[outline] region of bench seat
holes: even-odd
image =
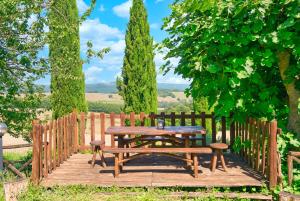
[[[105,147],[103,150],[106,152],[115,154],[116,153],[193,153],[197,154],[202,153],[212,153],[212,149],[210,147],[206,147],[188,148],[119,148]]]
[[[146,154],[152,154],[165,155],[179,159],[187,162],[187,164],[192,164],[194,171],[194,177],[197,178],[198,176],[198,159],[197,154],[204,153],[208,153],[206,154],[212,153],[212,149],[209,147],[186,148],[128,148],[108,147],[104,147],[103,150],[104,152],[111,153],[115,155],[115,162],[114,175],[116,178],[119,174],[120,170],[122,170],[123,164],[124,163],[135,158],[141,157],[142,156]],[[136,155],[131,156],[125,159],[123,157],[125,153],[135,153]],[[182,154],[182,153],[187,155],[191,154],[191,158],[189,157],[184,157],[177,154]]]

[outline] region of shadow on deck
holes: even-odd
[[[114,178],[113,172],[114,164],[112,155],[106,154],[107,167],[105,168],[101,167],[98,160],[94,168],[90,166],[91,154],[74,154],[51,174],[48,175],[48,177],[43,179],[41,184],[45,186],[61,185],[90,184],[101,186],[137,187],[151,186],[162,187],[180,186],[185,187],[229,187],[252,186],[262,186],[263,182],[263,178],[256,172],[240,159],[234,155],[226,153],[225,158],[227,162],[228,172],[224,172],[220,165],[214,173],[211,173],[209,168],[210,162],[210,155],[203,155],[199,156],[200,169],[199,178],[195,178],[191,175],[191,171],[184,168],[184,163],[175,159],[164,156],[158,156],[152,155],[130,161],[126,163],[123,170],[118,178]]]

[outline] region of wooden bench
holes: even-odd
[[[176,158],[187,162],[188,163],[190,163],[194,170],[194,177],[197,178],[198,176],[198,161],[197,154],[210,153],[212,153],[212,149],[209,147],[187,148],[118,148],[104,147],[104,152],[106,152],[111,153],[115,155],[115,160],[114,173],[115,177],[117,177],[122,169],[123,163],[133,159],[138,158],[146,154],[151,154],[164,155]],[[133,153],[137,154],[124,159],[123,155],[127,153]],[[191,159],[189,158],[178,155],[179,154],[192,154]]]
[[[175,140],[170,137],[159,136],[153,137],[146,136],[146,137],[141,136],[140,138],[134,140],[131,138],[124,138],[122,139],[122,143],[125,145],[130,145],[128,144],[134,143],[138,141],[142,142],[143,145],[150,144],[152,144],[156,142],[161,142],[165,143],[166,142],[175,143],[179,145],[181,144],[184,145],[185,137],[175,137],[178,139],[175,139]],[[189,141],[192,142],[193,146],[197,145],[196,144],[196,141],[200,141],[202,142],[201,146],[206,146],[206,136],[204,135],[200,136],[189,136]],[[119,139],[115,138],[115,141],[119,141]]]

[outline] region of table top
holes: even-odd
[[[160,135],[170,135],[181,134],[185,135],[198,134],[206,134],[206,130],[201,126],[167,126],[163,129],[158,129],[155,127],[144,127],[140,126],[132,127],[119,126],[115,126],[113,127],[109,127],[106,131],[105,133],[109,135],[126,135],[130,134],[155,136]]]

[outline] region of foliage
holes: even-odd
[[[113,112],[117,114],[120,114],[122,111],[123,104],[112,103],[97,101],[99,102],[88,102],[88,105],[89,111],[94,112],[102,112],[109,113]]]
[[[232,148],[235,153],[240,153],[241,150],[246,148],[250,148],[251,146],[251,141],[249,140],[242,141],[241,137],[239,136],[237,137],[236,137],[234,141],[233,146]]]
[[[49,39],[49,48],[50,46],[49,56],[51,67],[51,105],[53,113],[53,117],[57,118],[71,112],[75,109],[78,111],[87,111],[87,106],[85,100],[85,84],[84,75],[82,71],[82,62],[80,58],[79,20],[78,11],[76,0],[71,0],[67,2],[63,0],[56,0],[51,3],[49,14],[49,26],[50,30]]]
[[[278,148],[281,158],[281,164],[283,176],[284,176],[283,181],[284,190],[293,193],[300,193],[300,166],[299,164],[295,164],[293,169],[294,173],[294,181],[292,185],[293,186],[287,186],[288,182],[287,173],[288,169],[287,168],[287,155],[289,151],[300,151],[300,141],[296,136],[296,134],[287,131],[283,131],[278,137]]]
[[[45,22],[44,9],[43,5],[44,1],[40,0],[2,0],[0,4],[0,77],[0,121],[6,123],[9,129],[9,133],[16,137],[21,135],[28,140],[28,133],[31,128],[31,121],[36,118],[37,109],[41,95],[39,92],[41,90],[33,84],[35,81],[43,76],[48,69],[47,61],[39,55],[39,51],[43,48],[45,36],[44,32]]]
[[[287,92],[284,88],[284,84],[300,82],[299,77],[300,68],[299,61],[300,51],[299,0],[284,1],[280,0],[238,1],[240,0],[218,1],[205,0],[203,1],[193,0],[176,1],[171,7],[173,12],[165,20],[164,29],[171,35],[162,42],[161,49],[169,49],[166,59],[170,59],[175,57],[180,59],[179,64],[175,69],[176,73],[193,80],[187,92],[195,98],[200,97],[208,97],[209,106],[213,106],[217,116],[229,116],[230,112],[234,112],[234,118],[240,120],[247,116],[273,118],[286,120],[287,116],[280,116],[281,112],[285,110],[287,103]],[[278,52],[287,51],[290,55],[288,71],[284,72],[287,78],[283,81],[280,74]],[[164,67],[165,71],[169,71],[172,67],[168,61]]]
[[[49,188],[34,186],[29,186],[28,190],[20,195],[19,200],[25,201],[30,200],[37,200],[35,201],[44,200],[49,200],[66,201],[70,200],[74,201],[78,200],[83,201],[96,200],[119,201],[123,200],[134,201],[157,201],[161,200],[168,201],[178,201],[183,200],[198,201],[227,201],[231,200],[240,201],[245,201],[250,199],[242,199],[216,198],[213,193],[220,192],[244,192],[244,190],[250,191],[254,193],[261,191],[255,188],[249,189],[244,188],[236,189],[226,188],[228,189],[217,188],[213,189],[210,196],[205,198],[189,198],[186,193],[194,191],[195,192],[207,191],[207,189],[201,188],[179,188],[181,187],[173,188],[125,188],[111,187],[103,188],[90,185],[86,186],[82,185],[69,185],[67,186],[56,186]],[[172,196],[168,197],[172,192],[182,192],[182,197],[176,197]]]
[[[171,91],[166,89],[159,89],[158,92],[158,96],[161,97],[169,97],[176,98],[175,94]]]
[[[191,103],[187,101],[181,101],[179,102],[166,104],[165,106],[167,106],[164,110],[165,113],[170,114],[172,112],[174,112],[178,114],[182,112],[189,113],[191,113],[193,111],[193,107],[192,103]]]
[[[126,39],[125,37],[126,44],[124,60],[121,78],[117,78],[117,87],[121,96],[122,96],[125,103],[124,108],[124,112],[128,113],[133,111],[138,113],[143,111],[144,113],[157,112],[157,92],[156,73],[154,61],[153,40],[150,36],[150,29],[147,20],[147,13],[142,0],[133,0],[133,5],[130,10],[130,18],[126,33]]]

